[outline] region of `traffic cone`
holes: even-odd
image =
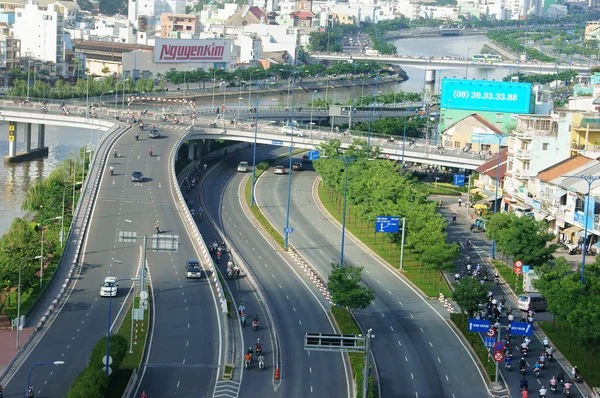
[[[275,372],[275,379],[278,380],[279,380],[279,369],[277,368]]]

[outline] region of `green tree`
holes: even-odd
[[[328,290],[330,291],[332,302],[336,305],[349,308],[352,314],[357,309],[364,309],[368,307],[374,299],[375,295],[371,289],[360,284],[362,267],[354,267],[346,265],[342,267],[335,263],[330,264],[333,269],[328,279]]]
[[[477,311],[480,304],[486,302],[487,296],[489,289],[489,283],[481,284],[479,280],[465,276],[459,283],[455,284],[455,288],[452,297],[460,308],[462,313],[471,316]]]
[[[126,15],[127,11],[127,0],[103,0],[99,2],[99,9],[100,13],[107,15],[124,14]]]

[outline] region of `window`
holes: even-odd
[[[503,114],[501,113],[496,113],[496,118],[501,119],[503,118]]]
[[[498,128],[501,129],[503,124],[502,121],[498,121],[493,124]]]
[[[43,18],[41,18],[45,21],[50,21],[52,20],[52,16],[50,15],[43,15]]]
[[[22,13],[21,12],[17,12],[17,16],[16,14],[17,18],[21,18],[22,17]]]
[[[489,151],[491,147],[491,145],[487,144],[481,144],[481,150],[484,151]]]
[[[544,151],[548,150],[549,144],[547,143],[542,143],[542,150]]]
[[[461,143],[459,141],[455,141],[454,144],[454,148],[456,149],[460,149],[461,147]]]

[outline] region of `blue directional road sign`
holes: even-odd
[[[533,329],[532,324],[528,323],[524,323],[514,322],[511,325],[510,330],[512,334],[516,335],[520,335],[531,336],[533,332]]]
[[[482,333],[487,332],[490,328],[490,321],[488,320],[468,319],[468,327],[470,332],[478,332]]]
[[[399,232],[399,217],[387,216],[376,216],[376,228],[375,232],[382,232],[395,233]]]
[[[284,228],[284,233],[292,233],[294,232],[294,228]]]
[[[272,144],[275,145],[283,145],[283,141],[276,140],[272,140]]]
[[[497,342],[495,337],[491,337],[485,336],[484,339],[484,346],[488,348],[493,348]]]
[[[311,161],[318,160],[319,158],[319,151],[317,150],[310,150],[308,153],[308,159]]]
[[[465,184],[465,175],[460,175],[456,174],[458,175],[454,175],[454,185],[457,186],[464,186]]]
[[[525,273],[529,272],[530,270],[530,266],[526,265],[522,266],[522,272]]]

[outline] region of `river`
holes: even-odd
[[[90,142],[96,144],[98,137],[98,132],[89,130],[50,126],[46,126],[45,145],[50,149],[48,158],[13,164],[4,164],[0,171],[0,233],[4,233],[8,230],[13,219],[24,215],[26,213],[21,208],[24,199],[29,186],[39,179],[46,177],[65,159]],[[0,129],[0,152],[3,156],[8,155],[8,138],[7,124],[1,124]],[[23,148],[23,134],[19,131],[17,137],[17,151],[21,152]],[[37,146],[37,128],[33,125],[32,132],[32,147]]]

